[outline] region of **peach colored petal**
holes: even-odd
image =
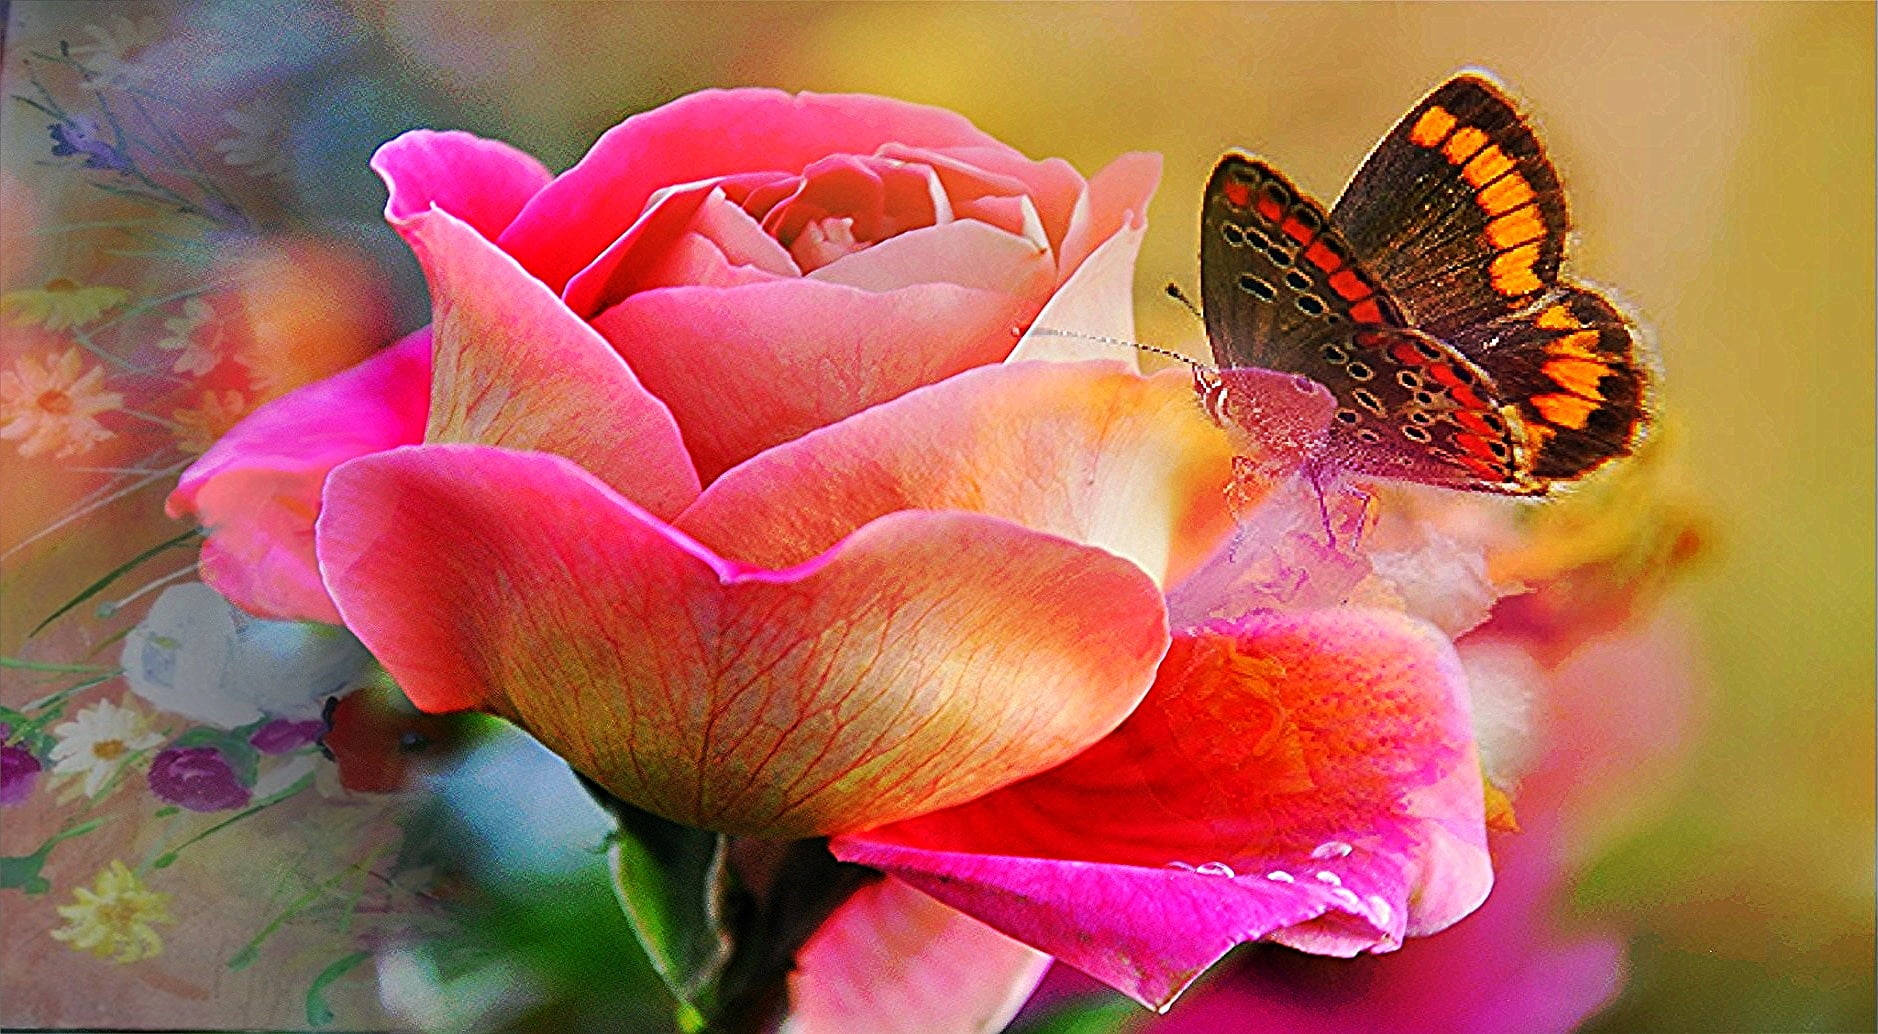
[[[429,279],[434,310],[435,368],[426,441],[468,442],[555,453],[570,458],[655,514],[673,516],[696,498],[700,483],[667,407],[646,390],[614,350],[546,288],[490,242],[450,214],[436,209],[393,222],[415,252]]]
[[[775,568],[818,555],[870,520],[903,509],[956,509],[996,516],[1129,558],[1156,579],[1180,573],[1209,554],[1232,527],[1222,490],[1230,476],[1231,451],[1225,437],[1202,414],[1182,373],[1145,378],[1109,363],[1024,363],[978,368],[896,399],[763,453],[723,475],[678,522],[689,535],[744,562]]]
[[[910,231],[845,256],[810,272],[809,277],[823,282],[844,284],[876,293],[927,283],[947,283],[1006,294],[1016,298],[1044,297],[1054,286],[1054,264],[1048,251],[1018,236],[974,220],[961,220]]]
[[[1002,1030],[1020,1008],[1050,964],[1051,958],[890,878],[864,887],[841,905],[805,945],[789,978],[791,1015],[784,1028],[786,1034],[988,1034]]]
[[[882,293],[802,279],[728,288],[671,288],[637,293],[595,318],[592,324],[611,341],[649,389],[669,405],[704,481],[757,453],[913,389],[1003,358],[1014,340],[1012,329],[1028,318],[1036,302],[949,284],[925,284]]]
[[[1066,278],[1100,245],[1118,233],[1145,225],[1147,206],[1159,182],[1162,164],[1161,155],[1144,152],[1132,152],[1120,156],[1089,180],[1087,189],[1080,199],[1060,250],[1061,276]]]
[[[835,838],[835,857],[879,868],[1151,1005],[1163,1005],[1236,943],[1264,938],[1325,955],[1394,950],[1404,937],[1435,932],[1478,907],[1492,878],[1485,848],[1481,780],[1468,721],[1465,677],[1448,641],[1429,627],[1394,614],[1348,610],[1299,615],[1259,614],[1177,635],[1148,698],[1115,733],[1060,767],[964,805],[885,828]]]
[[[268,402],[240,422],[185,471],[165,507],[171,517],[193,518],[211,531],[200,558],[202,579],[245,610],[262,617],[338,622],[338,615],[320,579],[314,552],[314,527],[323,483],[334,466],[361,455],[420,441],[428,411],[431,364],[431,331],[426,327],[346,371]]]
[[[529,199],[549,183],[552,174],[536,159],[504,143],[480,138],[466,132],[419,129],[407,132],[378,148],[371,163],[390,189],[386,213],[394,222],[421,213],[434,205],[464,221],[489,240],[497,239]]]
[[[775,572],[721,559],[559,456],[466,445],[425,445],[366,457],[343,466],[329,480],[317,536],[321,564],[344,618],[420,707],[434,711],[480,707],[511,716],[569,762],[635,805],[694,826],[766,836],[799,837],[872,826],[968,800],[1073,756],[1118,724],[1144,694],[1167,640],[1159,593],[1136,567],[1107,554],[973,513],[903,512],[875,521],[807,563]]]
[[[931,147],[978,146],[999,154],[1015,152],[975,128],[962,116],[936,108],[862,95],[789,94],[767,89],[705,90],[632,117],[603,135],[581,161],[538,194],[503,235],[502,244],[527,268],[557,290],[636,221],[654,191],[674,183],[692,183],[734,174],[770,170],[795,172],[830,154],[870,155],[891,141]]]
[[[1037,315],[1006,361],[1041,360],[1066,362],[1095,359],[1118,361],[1138,370],[1139,351],[1134,349],[1133,284],[1136,261],[1145,233],[1145,223],[1121,231],[1100,245],[1070,276]]]

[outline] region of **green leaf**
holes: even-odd
[[[323,1027],[333,1022],[335,1015],[325,999],[326,988],[371,957],[369,952],[359,951],[342,957],[326,967],[313,979],[305,998],[305,1014],[310,1027]]]
[[[7,668],[40,672],[65,673],[96,673],[114,669],[91,665],[68,665],[33,662],[11,657],[0,656],[0,668]]]
[[[728,837],[677,824],[623,804],[608,796],[601,799],[618,820],[619,828],[609,841],[608,860],[615,896],[658,975],[678,1002],[678,1024],[687,1031],[703,1030],[706,993],[720,975],[733,947],[726,916],[733,878],[727,863]]]
[[[29,895],[43,894],[50,890],[50,884],[41,876],[41,871],[52,849],[60,842],[90,833],[103,825],[105,820],[93,820],[53,834],[31,855],[0,857],[0,889],[18,889]]]
[[[1142,1006],[1117,995],[1102,995],[1071,1001],[1051,1009],[1010,1030],[1008,1034],[1115,1034],[1138,1027],[1151,1016]]]
[[[45,618],[28,634],[29,638],[37,635],[54,621],[102,591],[119,578],[153,557],[198,536],[201,530],[193,528],[181,534],[147,549],[94,582]]]

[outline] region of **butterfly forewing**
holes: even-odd
[[[1526,119],[1499,88],[1480,75],[1462,74],[1442,85],[1412,109],[1379,143],[1340,197],[1331,217],[1369,271],[1398,300],[1411,325],[1465,348],[1457,336],[1499,315],[1528,306],[1556,284],[1570,222],[1558,177]]]
[[[1350,323],[1400,323],[1396,306],[1351,259],[1349,245],[1328,227],[1324,209],[1264,162],[1229,153],[1216,167],[1206,189],[1201,226],[1202,306],[1216,363],[1222,367],[1257,366],[1313,375],[1317,365],[1298,355],[1292,343],[1301,336],[1314,336],[1321,328]]]

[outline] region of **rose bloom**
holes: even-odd
[[[1227,546],[1234,443],[1204,416],[1184,373],[1144,376],[1110,345],[1018,333],[1028,325],[1130,336],[1130,282],[1158,161],[1130,154],[1087,181],[1062,161],[1034,162],[947,112],[872,97],[705,91],[625,121],[558,178],[510,147],[464,134],[415,131],[384,145],[373,162],[391,190],[386,212],[428,274],[435,322],[356,368],[262,406],[187,471],[169,507],[210,527],[203,577],[254,613],[346,624],[425,711],[484,710],[512,719],[623,801],[692,826],[773,840],[827,835],[834,856],[888,873],[844,902],[804,947],[789,983],[796,1031],[994,1030],[1008,1020],[1054,956],[1152,1006],[1163,1006],[1235,943],[1265,939],[1332,956],[1387,950],[1452,923],[1481,903],[1489,885],[1481,785],[1461,667],[1444,634],[1397,611],[1344,609],[1224,614],[1170,630],[1167,593]],[[1238,505],[1254,505],[1270,485],[1238,485]]]

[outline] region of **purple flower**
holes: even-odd
[[[211,812],[242,807],[249,802],[252,793],[240,781],[226,758],[215,747],[168,748],[157,755],[149,770],[148,784],[152,792],[160,799],[193,811]]]
[[[0,806],[12,806],[25,800],[32,792],[43,766],[39,759],[23,745],[15,744],[0,745]]]
[[[83,155],[85,167],[127,173],[132,169],[128,155],[102,138],[96,124],[81,118],[73,118],[48,126],[53,145],[51,152],[56,157]]]
[[[314,742],[326,730],[324,721],[317,719],[299,721],[288,719],[275,719],[262,726],[251,735],[249,743],[262,753],[270,755],[284,754]]]

